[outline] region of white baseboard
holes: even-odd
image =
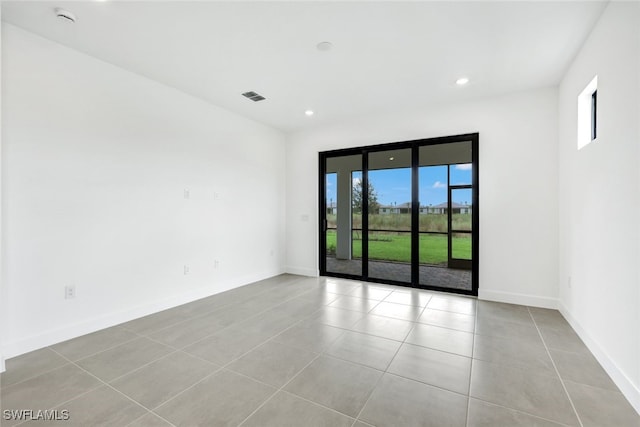
[[[290,274],[292,274],[313,277],[318,277],[320,272],[316,269],[303,268],[299,267],[290,266],[286,266],[286,272]]]
[[[564,304],[560,300],[559,305],[559,310],[574,330],[579,336],[613,381],[637,412],[640,414],[640,387],[634,384],[632,380],[625,374],[611,358],[605,350],[601,347],[571,314]]]
[[[7,359],[74,338],[148,315],[184,304],[238,287],[261,280],[276,276],[284,273],[283,268],[266,272],[230,279],[212,286],[203,287],[168,298],[150,302],[128,309],[100,316],[60,328],[50,330],[15,341],[4,343],[3,350],[3,356]],[[3,366],[5,359],[0,359]]]
[[[555,298],[535,296],[534,295],[520,294],[499,291],[485,290],[481,288],[479,290],[478,299],[483,300],[530,306],[543,308],[558,309],[558,300]]]

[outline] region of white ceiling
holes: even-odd
[[[2,1],[3,20],[103,60],[148,77],[286,132],[341,121],[354,116],[429,107],[439,104],[557,84],[566,68],[606,6],[603,1],[539,2],[250,2],[162,1],[48,2]],[[54,7],[69,9],[78,17],[75,25],[64,22],[54,16]],[[241,96],[244,91],[256,91],[268,99],[255,103]],[[335,46],[328,52],[317,51],[316,44],[328,40]],[[472,79],[466,87],[457,87],[454,80],[463,75]],[[306,108],[317,112],[312,118],[304,115]]]

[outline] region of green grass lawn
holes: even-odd
[[[379,215],[369,215],[369,229],[411,230],[411,214],[397,214]],[[419,231],[446,232],[448,228],[447,225],[448,218],[446,214],[419,214]],[[452,214],[452,229],[457,230],[472,230],[472,215],[468,214]],[[354,213],[352,217],[352,225],[354,229],[362,228],[362,214]],[[336,215],[327,214],[328,226],[332,228],[336,226]]]
[[[371,233],[369,237],[369,260],[376,260],[406,262],[411,262],[411,237],[409,233]],[[447,264],[447,235],[436,235],[420,234],[420,263],[431,264]],[[471,259],[471,235],[461,237],[453,236],[453,258],[464,259]],[[336,230],[327,230],[327,249],[336,247]],[[353,239],[353,255],[356,259],[362,256],[362,240]]]

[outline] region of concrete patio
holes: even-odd
[[[419,283],[422,285],[439,287],[453,289],[472,290],[471,271],[430,265],[420,265],[419,274]],[[369,277],[411,283],[411,265],[406,263],[375,261],[369,261]],[[362,261],[358,259],[346,260],[339,260],[333,257],[326,257],[326,271],[332,273],[336,273],[358,275],[362,275]]]

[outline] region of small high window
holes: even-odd
[[[578,138],[577,143],[577,148],[580,149],[587,145],[591,142],[596,140],[597,136],[597,76],[595,76],[592,81],[588,84],[578,97],[578,125],[577,134]]]
[[[592,93],[591,100],[591,140],[595,140],[597,136],[597,89]]]

